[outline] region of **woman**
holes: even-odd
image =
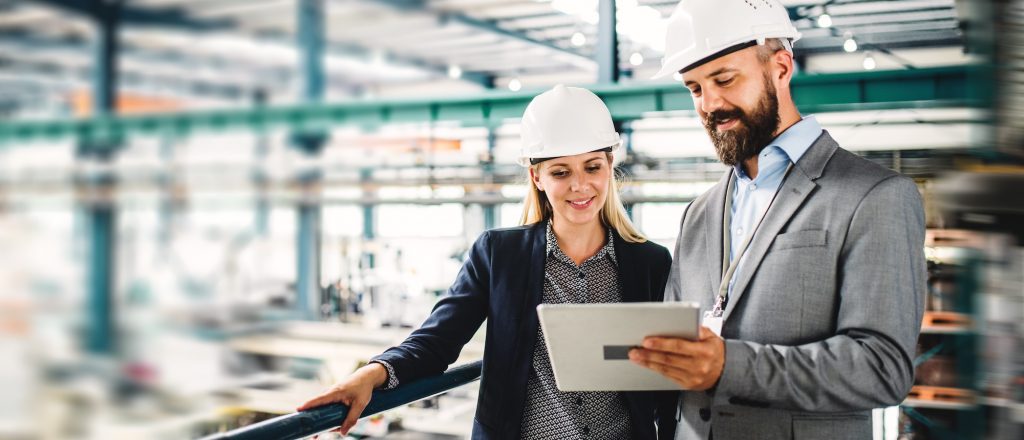
[[[401,344],[386,351],[328,391],[298,407],[299,411],[331,403],[344,402],[352,409],[340,429],[345,434],[354,424],[376,388],[391,388],[422,377],[439,374],[450,365],[486,318],[487,326],[480,393],[473,428],[473,439],[560,438],[670,438],[674,429],[674,402],[665,393],[561,392],[557,390],[535,310],[540,303],[573,303],[661,301],[672,258],[664,247],[648,242],[632,225],[619,198],[613,171],[614,160],[621,143],[608,111],[599,98],[585,89],[559,86],[534,98],[523,115],[521,164],[528,167],[531,186],[525,201],[521,227],[487,231],[477,240],[447,296],[439,300],[427,321]]]

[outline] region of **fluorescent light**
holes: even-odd
[[[681,82],[683,78],[682,74],[678,72],[677,72],[672,75],[673,79],[678,82]]]
[[[866,53],[863,62],[863,66],[865,70],[874,70],[877,66],[876,60],[871,53]]]
[[[575,32],[571,37],[571,44],[576,47],[581,47],[586,44],[586,36],[581,32]]]
[[[634,66],[639,66],[644,63],[644,58],[642,54],[639,52],[634,52],[630,57],[629,62]]]
[[[818,17],[817,22],[818,27],[823,28],[827,28],[831,27],[833,23],[830,14],[824,13]]]
[[[508,87],[510,91],[516,92],[520,90],[521,90],[522,86],[521,82],[516,78],[514,78],[508,83]]]
[[[856,41],[852,37],[847,39],[844,43],[843,47],[846,52],[850,52],[851,53],[856,51],[858,47],[858,45]]]
[[[462,77],[463,72],[461,68],[457,65],[451,65],[448,69],[448,76],[453,79],[458,79]]]

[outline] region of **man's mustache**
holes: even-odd
[[[739,109],[733,109],[731,110],[719,110],[706,114],[703,121],[705,126],[709,128],[713,128],[718,124],[731,119],[743,121],[745,120],[745,113]]]

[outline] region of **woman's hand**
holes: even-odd
[[[298,407],[296,411],[303,411],[325,405],[336,403],[342,403],[348,406],[349,410],[346,418],[339,428],[342,435],[347,435],[348,431],[356,424],[360,415],[369,402],[374,389],[384,383],[387,378],[387,372],[383,366],[377,363],[371,363],[360,368],[325,392],[309,400]]]

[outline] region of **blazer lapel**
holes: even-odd
[[[768,249],[778,234],[818,186],[815,181],[822,173],[825,165],[838,146],[826,131],[820,136],[793,168],[779,189],[776,197],[750,244],[742,266],[736,275],[736,280],[722,318],[726,321],[746,290],[751,279],[756,272]],[[721,229],[721,213],[717,224]],[[718,238],[721,247],[721,233]]]
[[[644,294],[649,290],[646,284],[649,280],[637,278],[639,274],[636,265],[636,257],[634,254],[635,247],[624,241],[616,231],[612,231],[612,235],[613,239],[620,284],[622,289],[622,302],[640,302],[648,300]]]
[[[543,282],[546,259],[546,221],[541,221],[531,229],[528,263],[529,267],[524,302],[523,316],[525,317],[524,322],[527,326],[527,334],[536,334],[538,323],[536,308],[543,300]]]
[[[734,171],[730,168],[722,177],[718,183],[712,188],[705,210],[704,216],[707,230],[705,234],[708,266],[707,274],[712,294],[709,301],[713,303],[722,279],[724,269],[721,265],[723,258],[723,225],[726,191],[732,190],[728,186],[730,176]]]

